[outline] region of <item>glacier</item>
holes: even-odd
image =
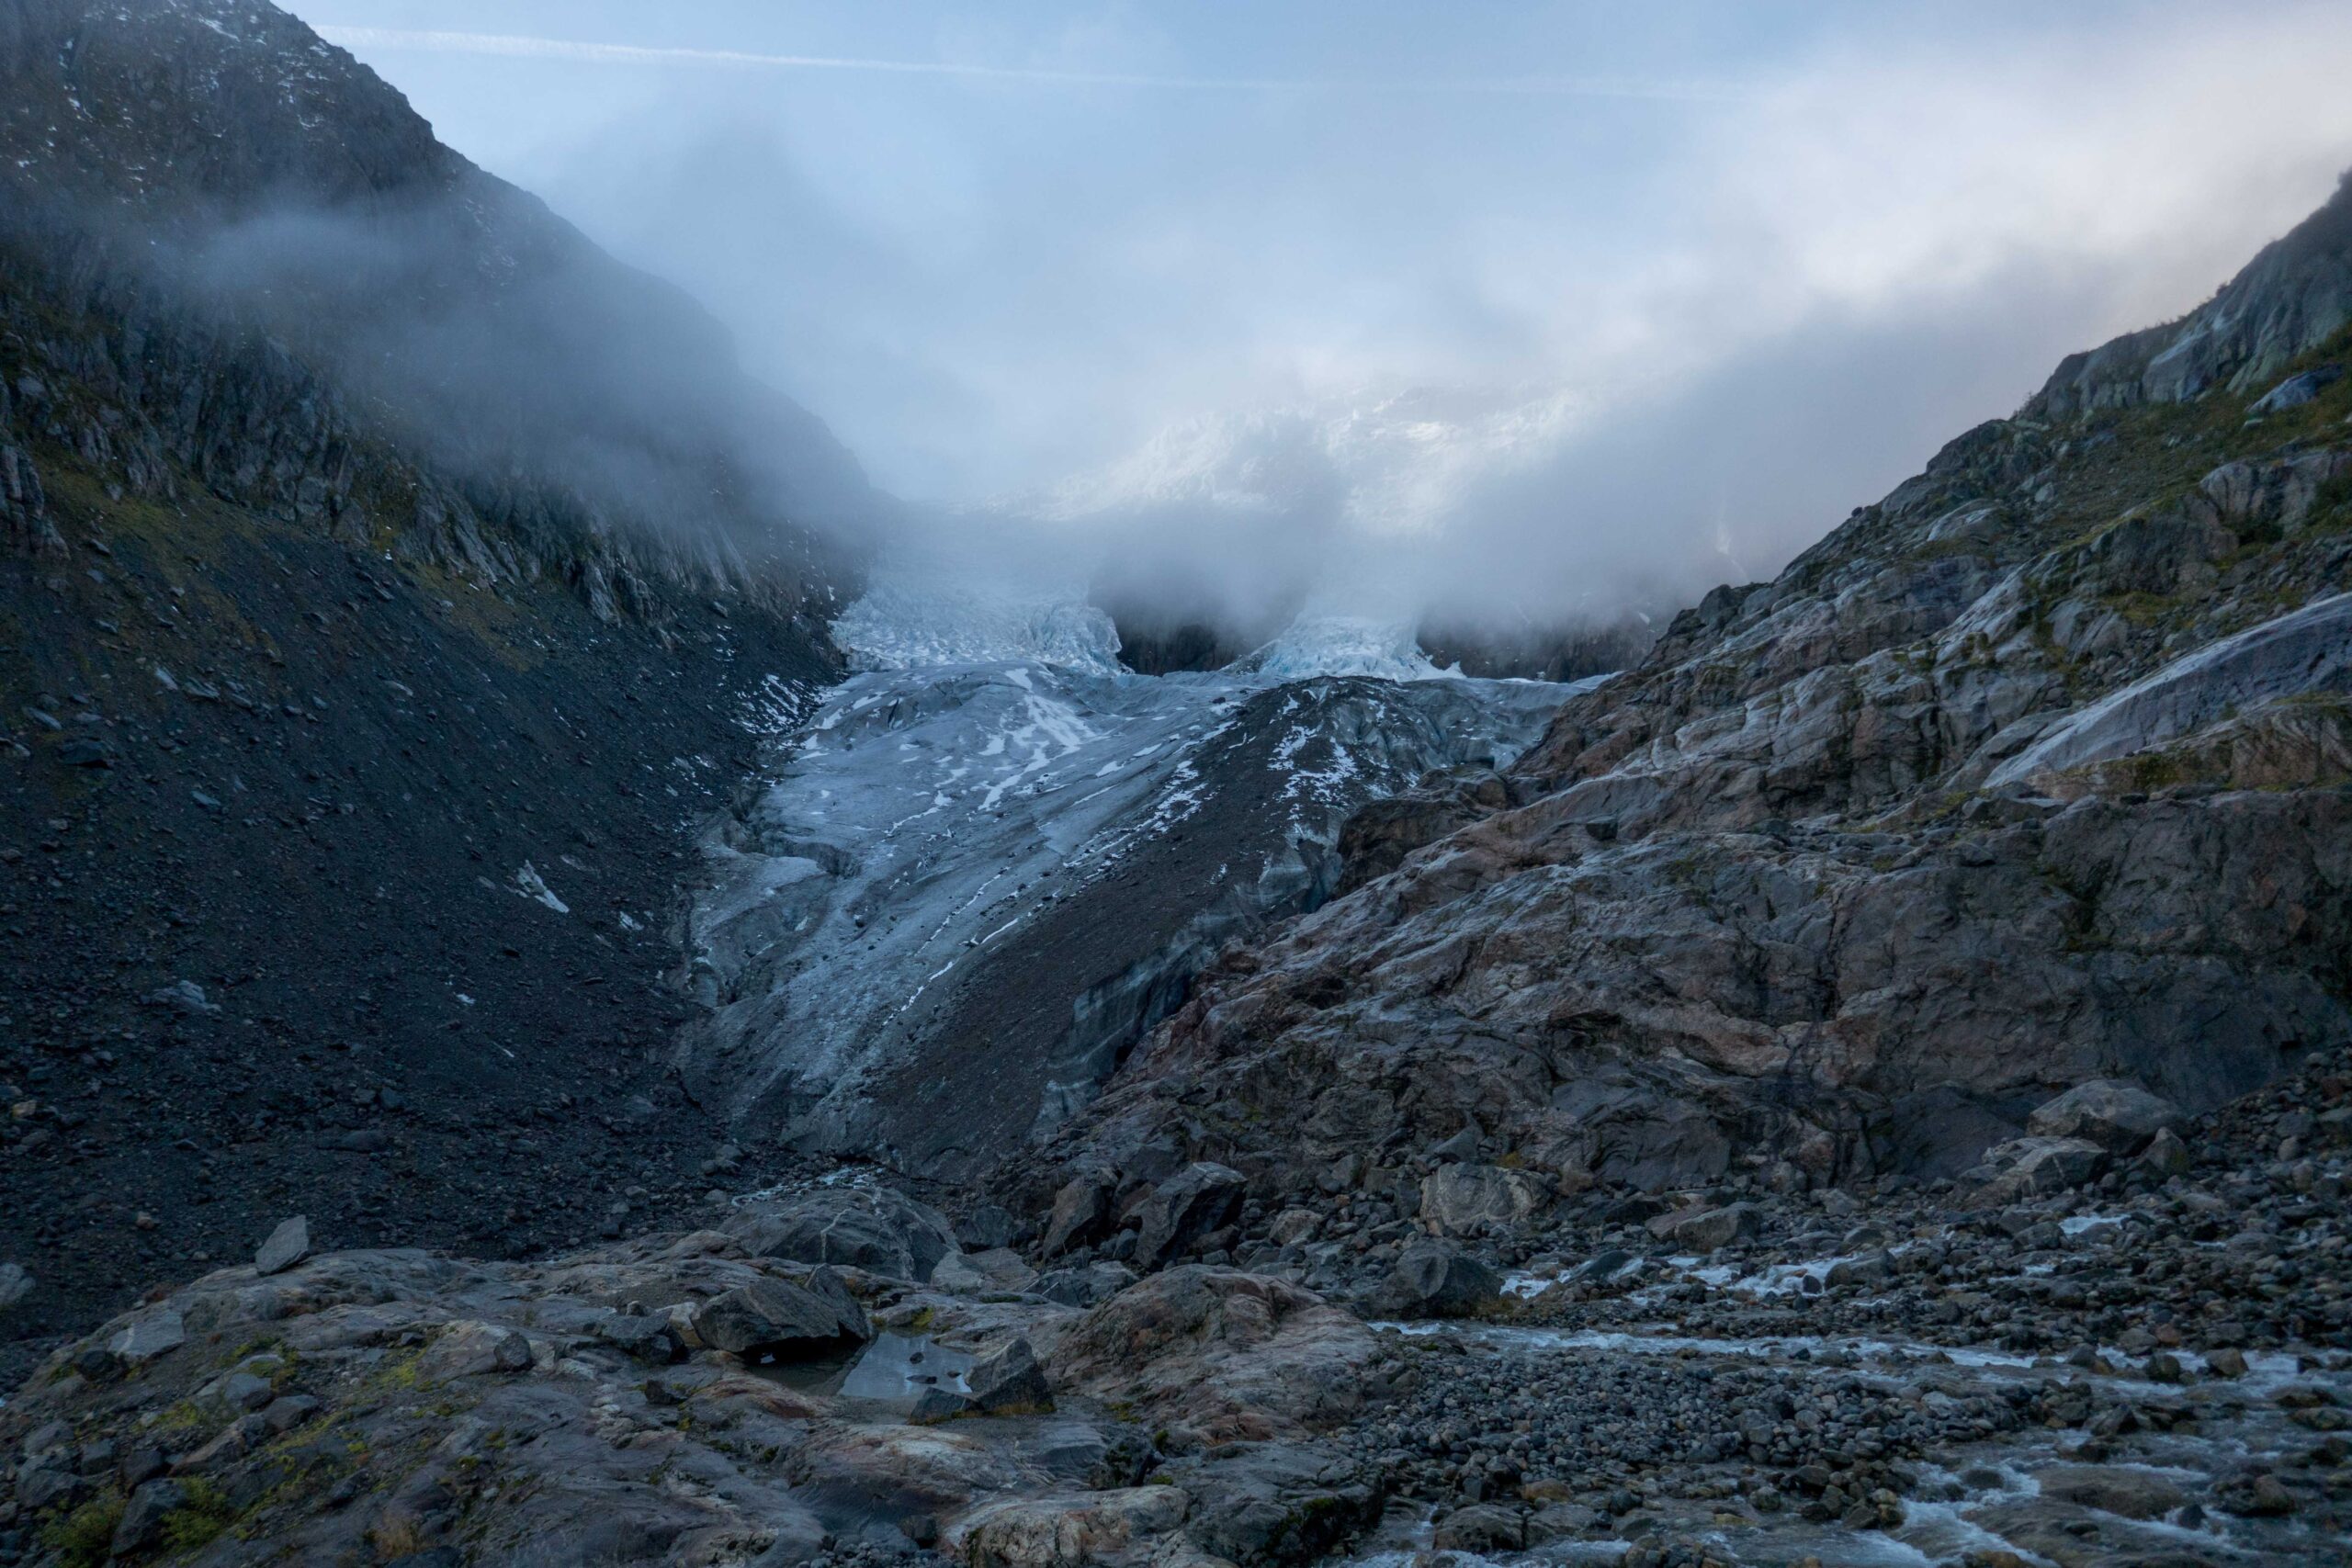
[[[1115,631],[1083,602],[898,585],[867,594],[836,626],[857,671],[771,747],[765,773],[707,840],[704,886],[689,917],[690,987],[707,1012],[683,1034],[677,1065],[697,1100],[727,1112],[745,1134],[832,1152],[873,1152],[911,1173],[964,1176],[1082,1105],[1224,943],[1321,903],[1337,879],[1339,828],[1365,801],[1408,789],[1433,770],[1493,769],[1530,744],[1571,688],[1441,673],[1395,625],[1313,616],[1227,671],[1149,677],[1117,666]]]

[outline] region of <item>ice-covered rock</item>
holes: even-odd
[[[1359,675],[1395,681],[1418,681],[1461,676],[1458,670],[1440,670],[1419,647],[1414,623],[1333,614],[1302,615],[1276,637],[1235,664],[1235,671],[1272,680],[1299,680],[1323,675]]]

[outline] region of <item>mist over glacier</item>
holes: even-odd
[[[1311,604],[1502,629],[1673,609],[1718,581],[1758,578],[1917,466],[1952,432],[2014,409],[2063,352],[2197,305],[2256,236],[2278,231],[2326,193],[2352,132],[2352,21],[2339,6],[2287,3],[2250,17],[2165,0],[2108,0],[2060,13],[2005,5],[1935,16],[1715,6],[1681,20],[1511,11],[1468,28],[1348,29],[1310,13],[1268,13],[1239,28],[1120,10],[1017,5],[979,24],[914,6],[888,16],[821,6],[690,28],[515,0],[487,45],[423,29],[484,26],[453,0],[417,0],[395,18],[418,32],[351,31],[458,146],[531,186],[617,255],[684,285],[738,334],[747,367],[819,412],[884,487],[964,529],[986,518],[1016,558],[1064,572],[1082,561],[1097,601],[1218,624],[1228,644],[1255,646]],[[374,7],[321,3],[320,22],[382,22]],[[920,526],[882,545],[902,558],[934,536]],[[2272,89],[2251,100],[2234,86],[2258,69]],[[835,55],[840,70],[763,62]],[[860,61],[944,63],[866,72]]]

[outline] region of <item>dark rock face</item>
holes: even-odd
[[[2267,247],[2217,298],[2180,322],[2132,334],[2095,351],[2068,357],[2026,411],[2030,415],[2053,418],[2148,402],[2184,401],[2220,389],[2244,395],[2265,393],[2290,361],[2324,344],[2352,321],[2352,178],[2328,204],[2292,232]]]
[[[10,622],[0,836],[14,877],[45,865],[41,893],[0,923],[0,991],[15,1021],[0,1043],[0,1087],[28,1110],[0,1125],[0,1264],[38,1263],[40,1289],[0,1308],[0,1382],[13,1382],[30,1347],[119,1305],[158,1268],[240,1256],[294,1207],[331,1243],[573,1238],[684,1199],[719,1134],[645,1055],[685,1010],[654,977],[677,961],[663,919],[684,863],[680,818],[718,808],[770,728],[840,667],[820,626],[832,592],[813,497],[853,478],[797,410],[764,406],[787,470],[808,458],[808,493],[744,463],[739,430],[672,439],[745,389],[707,321],[441,146],[393,91],[278,10],[238,0],[119,6],[28,0],[0,8],[0,610]],[[524,345],[566,321],[539,372],[560,400],[514,395]],[[616,382],[608,349],[660,367],[636,389]]]
[[[1188,1167],[1159,1186],[1144,1203],[1134,1257],[1138,1267],[1146,1269],[1187,1255],[1207,1235],[1230,1222],[1239,1212],[1245,1182],[1238,1171],[1204,1161]]]

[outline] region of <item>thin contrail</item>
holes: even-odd
[[[1544,76],[1396,80],[1165,75],[849,57],[812,56],[690,48],[620,45],[523,36],[354,27],[322,27],[316,30],[328,41],[351,49],[386,49],[560,60],[599,64],[718,66],[734,68],[854,72],[1001,80],[1050,85],[1184,90],[1413,93],[1546,96],[1696,102],[1745,102],[1757,95],[1722,84],[1609,78]]]

